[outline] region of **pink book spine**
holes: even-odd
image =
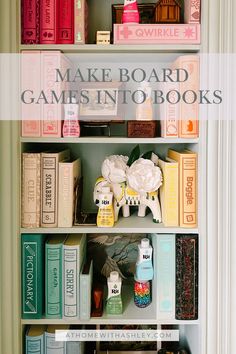
[[[21,226],[25,228],[36,228],[40,226],[40,198],[41,180],[40,176],[41,172],[40,166],[41,162],[41,158],[39,153],[23,153],[22,158],[22,184],[21,213]]]
[[[74,0],[74,14],[75,18],[74,25],[74,43],[77,44],[85,44],[87,41],[88,31],[88,27],[87,22],[88,12],[87,1],[85,0]]]
[[[57,43],[60,44],[73,44],[74,42],[74,0],[58,0],[57,5],[58,6],[57,17],[58,22],[57,23]]]
[[[41,129],[41,133],[42,137],[61,137],[62,117],[62,104],[59,102],[58,104],[56,101],[52,102],[52,90],[56,93],[57,97],[60,97],[62,86],[61,82],[56,82],[56,69],[60,69],[61,65],[61,58],[62,54],[58,51],[42,51],[41,54],[41,76],[42,88],[49,103],[48,104],[42,103]]]
[[[28,90],[32,90],[37,95],[40,90],[40,51],[24,51],[21,55],[21,93],[25,92]],[[25,94],[24,97],[25,102],[21,101],[21,109],[22,129],[21,133],[22,137],[41,137],[41,128],[40,119],[41,109],[40,105],[32,103],[33,104],[27,104],[28,100],[27,94]]]
[[[114,24],[114,44],[180,44],[200,44],[200,25],[198,24],[136,24]]]
[[[22,44],[38,44],[39,42],[39,31],[40,27],[39,20],[39,0],[22,0],[21,13],[21,22],[22,20],[21,26]]]
[[[175,103],[178,99],[176,91],[178,92],[179,90],[179,83],[177,82],[165,82],[162,86],[164,97],[166,98],[164,103],[160,104],[160,109],[161,131],[161,136],[164,138],[175,138],[179,136],[178,128],[179,124],[179,103]],[[174,72],[172,76],[174,80]],[[167,100],[168,97],[168,102]]]
[[[189,24],[191,23],[195,23],[199,24],[200,22],[200,14],[201,0],[185,0],[184,3],[184,19],[185,23]]]
[[[55,0],[41,0],[40,5],[40,44],[56,44],[56,34],[57,22],[56,5],[57,1]]]
[[[185,103],[182,99],[179,105],[180,112],[179,115],[179,137],[184,138],[197,138],[199,134],[199,107],[198,100],[194,99],[193,95],[189,94],[190,95],[185,95],[185,101],[190,103]],[[188,78],[185,82],[180,82],[180,93],[183,97],[183,93],[187,91],[198,93],[199,89],[199,78],[200,72],[199,61],[199,57],[196,55],[185,55],[178,58],[174,64],[175,68],[185,69],[188,74]]]

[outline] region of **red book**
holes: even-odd
[[[57,38],[57,43],[60,44],[73,44],[74,42],[74,0],[58,0],[57,6],[58,6]]]
[[[22,37],[22,44],[38,44],[39,42],[39,0],[22,0],[21,17],[22,25],[21,23],[22,33],[21,31]]]
[[[56,25],[57,27],[56,20],[57,19],[56,12],[56,5],[57,1],[55,0],[41,0],[40,5],[40,44],[56,44]]]

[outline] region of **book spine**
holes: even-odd
[[[62,318],[62,244],[57,246],[48,244],[46,244],[46,318]]]
[[[74,342],[68,341],[66,344],[66,354],[84,354],[85,352],[85,342]]]
[[[59,163],[59,190],[58,213],[58,227],[72,227],[73,223],[73,205],[74,199],[73,192],[74,194],[73,175],[73,164]]]
[[[174,103],[179,101],[178,100],[177,93],[179,90],[179,83],[175,82],[166,82],[162,85],[163,89],[164,97],[166,97],[166,101],[161,104],[160,105],[160,109],[161,131],[161,136],[165,138],[174,138],[178,137],[179,111],[179,103]]]
[[[26,334],[26,349],[25,354],[44,354],[44,335],[42,335],[34,337],[28,336]]]
[[[61,137],[62,111],[62,104],[55,102],[51,102],[51,92],[54,91],[58,98],[61,96],[62,90],[62,86],[60,82],[56,82],[56,69],[61,69],[61,58],[62,54],[58,51],[45,51],[41,53],[41,76],[42,88],[45,94],[46,99],[50,102],[42,104],[42,108],[41,125],[42,123],[41,131],[42,137]]]
[[[193,95],[191,95],[191,91],[197,95],[199,88],[199,72],[200,74],[199,65],[199,58],[196,54],[191,56],[182,56],[177,60],[177,64],[178,68],[185,69],[188,74],[188,78],[184,82],[180,82],[180,91],[181,97],[185,92],[189,92],[189,95],[185,95],[186,103],[182,100],[179,106],[180,111],[179,130],[179,138],[197,138],[199,133],[199,106],[197,98],[195,99]],[[192,102],[190,104],[186,102]]]
[[[92,273],[93,271],[92,264],[91,262],[89,273],[87,274],[80,274],[80,290],[79,301],[80,315],[80,319],[83,320],[88,320],[90,319],[91,311],[91,301],[92,281]]]
[[[184,19],[185,23],[192,24],[190,23],[195,23],[199,24],[200,22],[200,14],[201,0],[185,0],[184,3]]]
[[[200,24],[136,24],[114,24],[114,44],[144,44],[144,40],[146,44],[200,44]]]
[[[193,228],[197,226],[197,156],[188,157],[185,154],[182,158],[182,168],[180,180],[181,187],[180,190],[180,227],[186,227]]]
[[[40,52],[38,51],[33,52],[29,51],[23,51],[21,57],[21,89],[22,93],[28,91],[30,86],[33,92],[38,92],[40,89]],[[25,94],[22,99],[26,101],[21,102],[21,133],[22,137],[40,137],[41,133],[41,125],[40,120],[41,108],[40,104],[27,104],[27,99]]]
[[[161,163],[161,160],[159,160],[163,175],[163,183],[160,189],[160,196],[162,216],[163,222],[166,227],[179,226],[179,193],[178,188],[179,190],[178,179],[178,164],[176,163],[170,164],[172,163]]]
[[[23,153],[22,160],[22,197],[21,202],[22,206],[21,211],[21,224],[23,228],[36,228],[40,226],[40,197],[41,185],[40,187],[41,180],[40,176],[41,172],[40,168],[41,163],[41,159],[40,154]]]
[[[79,267],[78,260],[79,250],[79,246],[73,248],[64,246],[63,257],[64,270],[63,275],[64,284],[63,285],[64,293],[64,297],[63,306],[64,304],[63,315],[64,319],[79,318],[78,305],[79,276],[78,273]]]
[[[22,237],[22,317],[26,319],[28,318],[37,319],[42,318],[44,308],[44,303],[43,299],[44,295],[44,239],[43,235],[29,235],[24,234]]]
[[[58,5],[58,16],[57,37],[57,43],[60,44],[73,44],[74,42],[74,0],[58,0],[57,7]]]
[[[22,0],[21,17],[22,24],[21,25],[21,30],[22,44],[38,44],[39,42],[39,31],[40,27],[39,20],[39,0]]]
[[[58,341],[55,340],[55,334],[53,333],[49,333],[45,332],[45,354],[67,354],[66,351],[66,342],[62,342]]]
[[[40,5],[40,11],[41,9],[40,16],[40,44],[56,44],[56,28],[57,24],[56,18],[57,20],[56,11],[56,0],[41,0]]]
[[[74,26],[74,43],[77,44],[85,44],[86,42],[86,0],[75,0],[74,3],[74,13],[75,17]]]
[[[42,197],[41,206],[42,204],[41,211],[42,215],[41,216],[41,227],[57,227],[57,167],[57,163],[58,164],[56,156],[51,156],[47,154],[42,154]]]
[[[198,235],[176,235],[176,319],[181,320],[196,320],[198,317]]]
[[[163,235],[157,234],[157,257],[156,255],[157,263],[157,300],[158,318],[165,318],[171,319],[175,318],[175,234]]]

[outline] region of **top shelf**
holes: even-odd
[[[19,50],[21,51],[30,50],[39,50],[37,51],[46,50],[59,50],[65,53],[113,53],[120,52],[135,53],[139,52],[154,53],[165,53],[172,52],[170,53],[191,52],[198,52],[200,49],[200,45],[182,44],[164,44],[154,45],[150,44],[150,45],[146,44],[140,45],[113,45],[115,44],[107,45],[86,44],[84,45],[63,45],[59,44],[53,45],[42,45],[20,45]]]

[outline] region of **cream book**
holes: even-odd
[[[79,319],[80,315],[79,302],[79,294],[80,292],[79,279],[82,265],[85,259],[86,253],[86,234],[69,234],[63,246],[63,310],[63,319],[68,320]]]
[[[173,227],[179,225],[179,189],[178,178],[179,180],[178,171],[178,162],[173,160],[167,157],[166,160],[159,159],[158,164],[162,171],[163,177],[163,182],[160,188],[160,198],[162,218],[163,222],[166,227]]]
[[[40,192],[41,190],[40,186],[41,180],[41,171],[40,166],[41,162],[41,158],[39,153],[22,153],[22,170],[21,193],[21,226],[24,228],[38,228],[40,225]]]
[[[197,153],[189,150],[185,150],[181,152],[169,149],[168,152],[168,157],[178,162],[179,166],[179,226],[181,227],[192,228],[197,227]]]
[[[58,227],[72,227],[74,222],[75,201],[76,197],[76,192],[79,181],[81,177],[81,159],[76,160],[71,162],[59,162],[59,185],[58,208]]]
[[[69,149],[58,152],[45,152],[41,154],[42,176],[42,183],[41,218],[41,227],[58,227],[58,176],[59,162],[69,160],[70,154]]]

